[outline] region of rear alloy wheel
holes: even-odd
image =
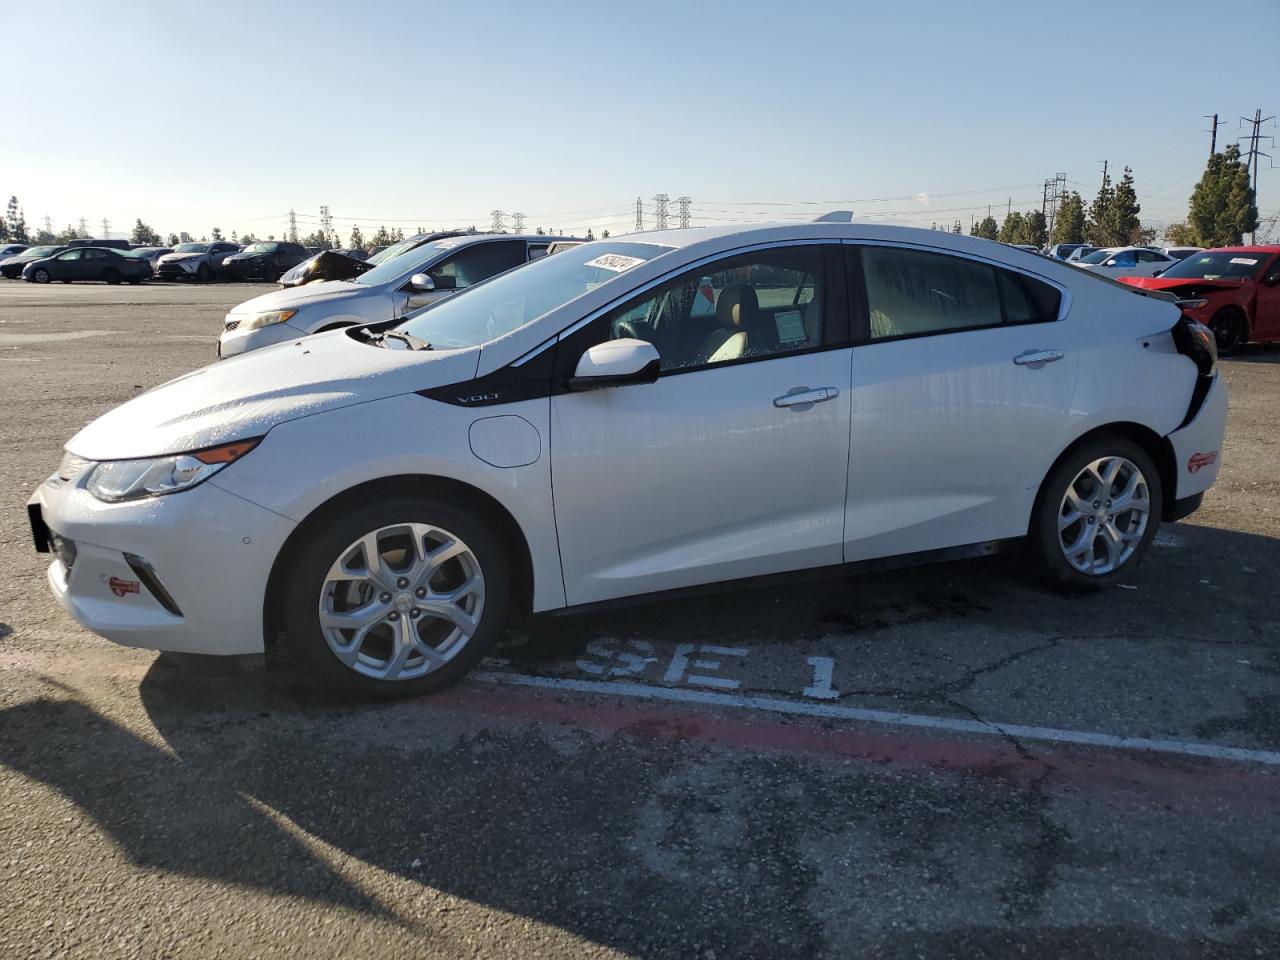
[[[479,520],[448,501],[400,496],[359,507],[341,520],[326,523],[300,550],[287,587],[286,628],[290,646],[327,686],[352,694],[386,699],[432,692],[456,682],[479,661],[504,627],[509,597],[509,578],[502,543]]]
[[[103,273],[102,278],[107,284],[114,285],[118,285],[121,281],[121,274],[114,268],[107,268]]]
[[[41,268],[33,271],[32,278],[34,282],[44,284],[51,282],[51,276],[47,269]]]
[[[1057,466],[1045,484],[1038,501],[1031,542],[1044,573],[1056,584],[1076,590],[1096,589],[1110,585],[1137,567],[1159,525],[1162,490],[1159,474],[1149,456],[1138,445],[1119,437],[1091,440]]]
[[[1215,336],[1219,355],[1225,355],[1234,352],[1248,342],[1248,327],[1246,319],[1240,311],[1234,308],[1227,308],[1220,311],[1211,319],[1210,328]]]

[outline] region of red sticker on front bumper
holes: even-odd
[[[140,594],[140,582],[132,580],[124,580],[113,576],[108,580],[108,585],[114,595],[122,598],[129,594]]]
[[[1214,464],[1217,459],[1217,451],[1213,451],[1208,453],[1195,452],[1189,459],[1187,465],[1187,469],[1189,473],[1196,473],[1204,467]]]

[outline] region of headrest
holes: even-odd
[[[746,284],[732,284],[724,288],[720,293],[716,303],[716,315],[718,324],[723,327],[732,327],[738,330],[753,325],[759,310],[757,297],[754,288]]]

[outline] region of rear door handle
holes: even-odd
[[[1063,359],[1064,353],[1060,350],[1030,350],[1013,357],[1013,362],[1019,365],[1028,366],[1034,369],[1038,369],[1049,363],[1055,362]]]
[[[774,406],[779,408],[792,407],[807,409],[814,404],[835,398],[839,393],[838,389],[833,387],[811,388],[801,386],[792,388],[788,393],[773,400]]]

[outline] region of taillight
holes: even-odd
[[[1193,359],[1201,376],[1210,376],[1214,373],[1218,354],[1214,334],[1207,326],[1189,317],[1184,316],[1179,319],[1172,332],[1175,344],[1178,352]]]

